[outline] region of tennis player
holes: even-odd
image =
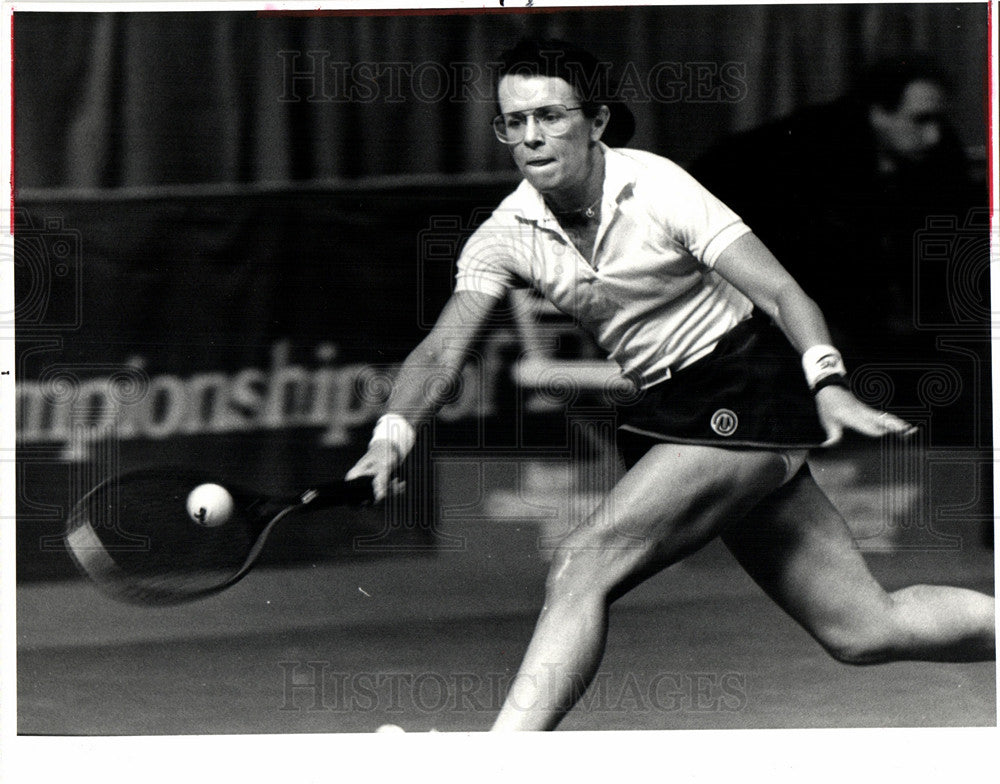
[[[597,90],[603,70],[592,55],[562,41],[524,42],[504,54],[497,84],[496,136],[509,148],[524,179],[468,241],[459,258],[456,288],[434,328],[406,359],[366,453],[347,476],[373,474],[377,498],[391,492],[394,472],[412,448],[416,426],[434,414],[460,372],[472,344],[510,288],[531,286],[589,330],[638,390],[619,410],[619,444],[628,470],[591,516],[580,522],[556,549],[547,580],[545,601],[530,644],[495,723],[494,730],[552,730],[581,695],[598,668],[605,644],[609,604],[631,587],[719,536],[759,585],[837,659],[854,665],[903,659],[976,660],[994,657],[994,598],[957,587],[919,585],[888,593],[872,578],[844,521],[803,466],[809,449],[836,443],[847,429],[872,437],[904,437],[914,430],[907,422],[858,402],[845,385],[846,370],[819,310],[742,220],[676,165],[648,152],[610,147],[601,140],[615,123],[632,124],[629,111]]]

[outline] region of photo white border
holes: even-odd
[[[242,783],[290,778],[298,783],[361,779],[378,781],[422,779],[426,775],[442,780],[509,781],[519,776],[533,782],[545,776],[588,781],[644,776],[712,784],[729,779],[772,782],[897,781],[912,784],[923,782],[1000,780],[998,729],[728,730],[557,733],[544,735],[496,736],[480,733],[411,734],[136,737],[29,737],[16,735],[16,629],[13,465],[6,459],[0,463],[0,596],[0,780],[22,784],[68,780],[80,782],[199,782],[221,777]],[[451,9],[495,11],[500,2],[361,0],[357,2],[98,2],[4,2],[0,81],[11,86],[11,35],[13,11],[75,12],[86,11],[243,11]],[[1,334],[0,369],[12,371],[0,379],[0,447],[6,457],[14,455],[14,349],[12,335]],[[989,0],[991,8],[991,204],[995,205],[998,185],[996,146],[997,114],[997,1]],[[564,0],[534,0],[534,8],[568,9],[693,3],[575,2]],[[13,292],[8,275],[0,279],[0,312],[13,313]],[[10,155],[0,161],[6,211],[11,203]],[[12,238],[4,231],[0,258],[12,259]],[[10,104],[3,102],[4,138],[11,139]],[[1000,275],[991,279],[994,303],[1000,303]],[[523,9],[527,0],[506,0],[505,9]],[[1000,228],[995,208],[991,214],[994,244]],[[1000,366],[993,362],[994,391],[1000,386]],[[996,497],[1000,497],[1000,476],[994,476]],[[741,0],[729,5],[765,5]],[[995,417],[994,442],[1000,436]],[[994,246],[990,262],[999,259]]]

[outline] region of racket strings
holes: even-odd
[[[195,477],[169,477],[152,475],[124,479],[98,488],[81,502],[70,521],[70,531],[67,539],[74,556],[90,574],[105,583],[139,596],[163,594],[164,600],[174,594],[180,596],[203,592],[224,583],[243,563],[254,542],[256,519],[244,499],[237,499],[236,509],[224,524],[213,526],[200,525],[189,516],[186,509],[187,495],[201,482]]]

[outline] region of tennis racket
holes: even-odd
[[[232,510],[222,523],[206,526],[188,512],[188,498],[194,488],[207,484],[220,484],[205,473],[190,470],[157,468],[130,472],[108,479],[86,494],[75,506],[68,520],[65,543],[79,569],[111,597],[127,602],[151,605],[179,604],[216,593],[240,581],[254,566],[272,529],[283,519],[294,512],[342,506],[362,506],[373,503],[371,476],[317,486],[295,496],[270,498],[228,483],[224,484],[233,501]]]

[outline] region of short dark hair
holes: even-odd
[[[601,62],[589,52],[571,43],[557,39],[529,39],[525,38],[501,54],[495,87],[499,88],[499,82],[504,76],[512,75],[556,77],[562,79],[571,85],[579,98],[585,115],[589,117],[595,117],[602,102],[609,97],[608,79],[611,63]]]
[[[912,82],[925,81],[936,84],[949,94],[953,91],[953,83],[947,71],[932,57],[922,54],[911,54],[882,59],[866,67],[861,73],[855,85],[853,95],[858,102],[866,107],[878,106],[887,111],[896,111],[901,104],[905,90]]]
[[[608,105],[614,122],[609,122],[604,138],[610,146],[623,146],[635,132],[635,118],[629,109],[614,95],[612,65],[609,61],[601,61],[590,52],[572,43],[558,39],[525,38],[501,54],[494,87],[494,96],[498,97],[499,80],[508,75],[539,76],[560,78],[572,86],[581,103],[583,114],[590,118],[596,117],[601,105]]]

